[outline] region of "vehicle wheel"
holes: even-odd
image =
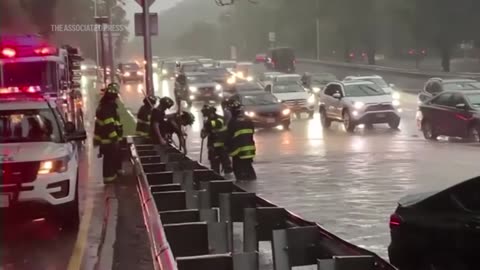
[[[349,132],[354,132],[356,126],[353,120],[352,120],[350,115],[348,111],[344,111],[343,116],[343,121],[345,129]]]
[[[428,121],[424,121],[422,125],[422,131],[425,139],[430,140],[437,140],[438,135],[437,135],[435,130],[434,129],[433,125]]]
[[[321,109],[320,112],[321,123],[324,128],[329,128],[331,126],[331,122],[332,122],[328,117],[326,113],[325,109]]]
[[[68,232],[77,232],[80,223],[79,202],[79,174],[77,171],[77,176],[75,190],[75,196],[73,201],[62,206],[57,215],[61,226],[63,231]]]
[[[314,112],[310,112],[309,115],[309,119],[313,119],[314,117]]]
[[[370,130],[374,129],[374,125],[371,123],[366,123],[365,126],[365,128]]]
[[[390,121],[389,122],[388,124],[391,129],[398,129],[398,128],[400,124],[400,118],[395,119]]]
[[[290,130],[290,123],[291,125],[290,121],[289,121],[282,123],[283,129],[286,130]]]
[[[480,141],[480,126],[476,125],[469,128],[468,133],[468,141],[471,142],[479,143]]]

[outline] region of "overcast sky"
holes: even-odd
[[[128,14],[128,19],[130,22],[129,28],[130,34],[131,32],[130,38],[134,38],[134,14],[137,13],[142,12],[142,9],[140,5],[134,0],[125,0],[126,4],[125,8]],[[156,12],[158,13],[175,5],[176,3],[182,1],[180,0],[155,0],[155,1],[150,8],[150,12]]]

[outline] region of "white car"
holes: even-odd
[[[376,75],[372,75],[370,76],[348,76],[343,80],[346,81],[368,81],[372,82],[376,84],[383,89],[383,91],[389,94],[391,94],[394,99],[400,99],[400,94],[396,91],[394,89],[395,85],[393,84],[389,84],[380,76]]]
[[[292,82],[301,83],[301,80],[302,76],[298,74],[280,74],[282,75],[275,76],[273,79],[274,82]]]
[[[216,67],[220,68],[224,68],[231,72],[233,72],[236,66],[237,62],[233,60],[220,60],[216,62]]]
[[[8,93],[5,87],[0,90],[0,146],[1,151],[0,156],[1,177],[0,190],[0,208],[22,219],[30,220],[42,218],[54,218],[64,230],[73,230],[77,228],[79,223],[79,197],[78,193],[79,171],[79,152],[77,141],[81,141],[86,139],[85,131],[77,132],[73,123],[64,121],[59,111],[53,102],[45,100],[42,96],[36,94]]]
[[[302,113],[307,113],[309,116],[309,118],[313,118],[315,107],[316,100],[314,95],[310,94],[300,83],[292,81],[277,81],[270,84],[265,87],[265,91],[271,93],[279,100],[283,103],[288,106],[292,113],[296,114],[298,119]]]

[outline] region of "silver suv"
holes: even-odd
[[[320,112],[322,124],[324,128],[330,127],[332,121],[336,121],[343,122],[346,130],[350,132],[354,131],[357,125],[364,124],[371,128],[373,124],[386,123],[393,129],[398,129],[400,122],[400,101],[393,99],[391,94],[387,93],[374,83],[369,81],[352,81],[350,82],[333,82],[328,84],[320,94]]]

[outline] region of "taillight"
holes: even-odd
[[[397,228],[401,225],[402,221],[401,217],[397,214],[395,213],[390,216],[390,218],[389,225],[391,229],[396,228]]]
[[[14,49],[10,48],[3,48],[2,51],[2,55],[5,57],[12,58],[16,56],[16,51]]]

